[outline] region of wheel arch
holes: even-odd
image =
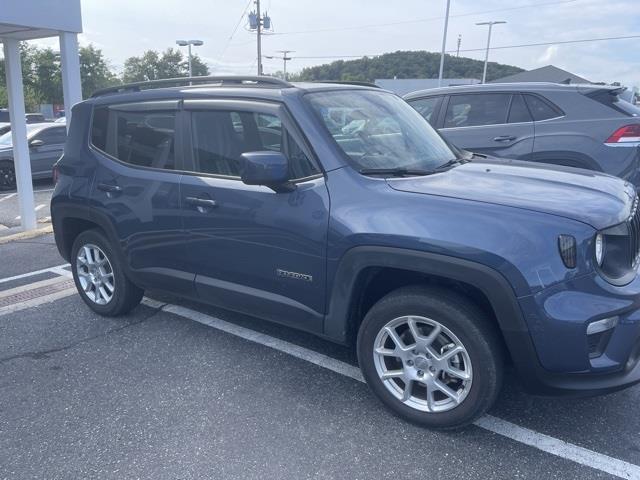
[[[528,328],[512,287],[502,274],[488,266],[471,261],[432,253],[388,247],[367,246],[350,249],[342,258],[336,271],[324,326],[324,335],[336,341],[347,344],[352,341],[366,312],[381,296],[402,286],[436,281],[440,285],[466,289],[462,292],[493,316],[505,341],[508,350],[514,358],[514,350],[519,349],[522,338],[530,338]],[[363,297],[372,285],[380,290],[367,299]],[[385,282],[378,281],[384,276]]]

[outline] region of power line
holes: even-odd
[[[562,41],[542,42],[525,44],[507,45],[490,47],[490,50],[500,50],[504,49],[543,46],[566,44],[587,43],[587,42],[608,41],[634,39],[640,38],[640,35],[627,35],[629,36],[606,37],[571,40]],[[353,55],[314,56],[303,56],[297,55],[296,58],[301,59],[332,59],[372,57],[383,55],[379,53],[377,54]],[[486,51],[486,46],[485,48],[461,49],[460,52],[469,52]],[[447,53],[454,53],[458,50],[448,50]]]
[[[427,18],[400,21],[394,22],[375,24],[368,24],[357,26],[327,28],[323,29],[282,32],[273,33],[273,35],[287,35],[304,34],[330,32],[356,30],[371,28],[393,26],[408,24],[420,23],[441,20],[445,17],[431,17]],[[491,10],[466,13],[462,14],[450,15],[450,18],[455,18],[502,12],[529,8],[572,3],[582,0],[558,0],[550,2],[524,5]]]
[[[231,41],[236,33],[244,17],[247,10],[251,4],[253,0],[249,0],[249,1],[243,10],[240,16],[238,21],[235,26],[225,45],[225,46],[220,56],[221,60],[223,58],[227,50],[230,45]]]

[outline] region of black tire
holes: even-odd
[[[465,427],[481,416],[493,405],[502,385],[504,353],[501,341],[497,329],[482,311],[462,295],[440,288],[421,286],[411,286],[398,289],[384,297],[371,308],[364,319],[358,333],[357,349],[359,364],[367,384],[378,398],[397,415],[413,423],[430,428],[439,429],[455,429]],[[391,320],[410,315],[414,315],[436,320],[456,336],[466,350],[472,366],[472,381],[465,398],[456,406],[447,411],[437,412],[423,411],[405,404],[385,387],[376,369],[374,349],[377,335]]]
[[[71,255],[71,265],[75,284],[82,299],[93,311],[103,316],[117,316],[127,313],[138,305],[143,297],[144,291],[129,280],[125,274],[121,258],[117,255],[102,231],[96,229],[81,232],[73,243]],[[88,245],[98,246],[108,260],[111,268],[109,269],[113,274],[113,284],[114,288],[111,299],[106,304],[97,304],[84,290],[80,282],[78,271],[80,264],[78,257],[81,248]]]
[[[16,189],[16,181],[14,164],[12,160],[0,160],[0,189]]]

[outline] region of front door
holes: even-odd
[[[188,167],[194,174],[183,176],[181,186],[184,226],[188,236],[187,247],[190,268],[196,273],[196,290],[205,301],[233,310],[314,331],[321,332],[325,303],[326,244],[329,212],[329,200],[324,178],[308,147],[283,106],[275,103],[217,100],[184,101],[188,119],[187,149]],[[281,151],[290,161],[290,177],[297,187],[290,193],[277,193],[268,187],[245,185],[240,179],[242,167],[240,155],[246,151]]]
[[[181,114],[178,101],[155,101],[103,106],[94,109],[91,141],[95,159],[98,163],[91,196],[94,214],[102,220],[101,224],[111,225],[112,235],[120,245],[132,280],[142,286],[161,289],[183,294],[192,294],[194,274],[186,269],[185,262],[184,234],[182,230],[180,184],[182,157],[181,136],[177,126]]]
[[[441,132],[447,140],[456,146],[472,152],[507,158],[529,160],[533,150],[534,138],[534,123],[520,94],[502,93],[483,93],[481,94],[461,94],[451,95],[445,103]]]
[[[51,176],[54,163],[60,158],[63,152],[66,139],[66,127],[62,125],[42,129],[29,140],[30,150],[31,169],[33,176]]]

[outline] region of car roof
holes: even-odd
[[[210,97],[244,98],[258,99],[276,101],[282,101],[283,97],[290,94],[302,94],[311,92],[328,91],[369,90],[387,92],[374,85],[370,85],[362,83],[334,82],[293,82],[286,85],[223,85],[212,83],[208,84],[154,88],[130,91],[126,90],[106,93],[93,97],[86,101],[99,104],[136,101],[181,98],[181,99]]]
[[[461,93],[500,92],[524,92],[529,91],[533,92],[554,91],[575,92],[586,93],[593,90],[607,90],[616,91],[622,87],[590,84],[564,84],[541,82],[523,82],[519,83],[497,83],[466,85],[436,88],[417,91],[407,94],[402,98],[409,100],[426,96]]]

